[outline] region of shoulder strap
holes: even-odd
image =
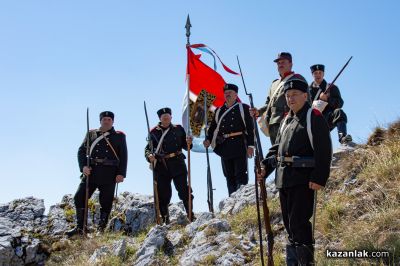
[[[102,134],[93,141],[90,147],[89,155],[91,155],[92,152],[96,144],[101,140],[110,134],[111,133],[107,132],[103,134]]]
[[[212,148],[214,149],[216,145],[216,141],[217,135],[219,131],[219,128],[223,119],[224,116],[229,113],[229,111],[237,105],[239,104],[238,102],[236,103],[225,111],[219,119],[219,120],[220,121],[216,120],[217,124],[217,126],[215,130],[214,131],[213,137],[211,143]],[[217,110],[218,111],[221,109]],[[217,117],[217,114],[216,115]]]
[[[282,90],[283,87],[287,80],[288,81],[294,74],[294,73],[289,75],[283,79],[281,79],[279,83],[276,88],[276,89],[270,99],[270,101],[269,101],[265,112],[268,112],[273,102],[275,102],[275,98],[278,94],[278,92]]]
[[[106,138],[105,139],[107,143],[110,147],[114,154],[117,160],[120,161],[120,160],[115,150],[110,141]]]
[[[309,108],[307,112],[306,121],[307,131],[310,142],[312,149],[314,149],[313,144],[313,137],[311,127],[311,116],[313,108]]]
[[[247,128],[245,120],[244,111],[243,104],[241,103],[239,103],[239,108],[241,116],[245,129],[245,134],[247,134]]]
[[[170,128],[170,127],[165,131],[164,131],[162,135],[155,151],[155,153],[158,153],[160,149],[164,139],[167,133],[169,132]],[[156,159],[154,162],[154,168],[156,167],[157,161]]]

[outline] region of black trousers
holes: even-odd
[[[221,158],[222,167],[225,178],[226,177],[228,190],[229,196],[234,192],[239,189],[241,185],[248,185],[247,159],[247,155],[245,152],[242,156],[228,159]]]
[[[289,236],[289,242],[293,245],[313,245],[312,232],[312,226],[310,219],[313,214],[314,190],[309,189],[308,185],[300,185],[293,187],[279,189],[280,201],[284,225]]]
[[[166,216],[168,213],[168,206],[170,202],[172,196],[172,192],[171,181],[173,181],[176,190],[181,201],[182,200],[186,210],[188,213],[188,206],[189,192],[187,178],[187,172],[185,167],[185,172],[175,173],[164,168],[164,170],[156,172],[157,188],[158,190],[160,210],[162,216]],[[194,198],[192,194],[192,189],[191,192],[191,198]]]
[[[90,198],[96,189],[96,187],[99,191],[99,200],[101,208],[101,211],[109,214],[111,212],[113,201],[114,196],[114,192],[116,184],[115,182],[110,184],[100,184],[100,185],[95,183],[89,182],[89,194],[88,198]],[[85,206],[86,183],[85,177],[79,185],[78,189],[75,194],[74,199],[75,205],[77,209],[86,207]]]
[[[347,123],[347,116],[345,112],[340,108],[338,108],[330,112],[324,113],[323,115],[326,120],[331,131],[336,127],[337,123],[342,122]]]

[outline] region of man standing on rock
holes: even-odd
[[[189,217],[189,206],[188,202],[189,196],[189,191],[187,179],[187,170],[185,162],[185,156],[182,152],[182,149],[187,150],[187,143],[189,143],[192,148],[192,139],[189,135],[187,138],[184,128],[180,125],[171,124],[172,116],[172,112],[170,108],[166,107],[157,111],[160,121],[157,126],[150,130],[151,139],[154,150],[151,150],[149,144],[145,148],[145,156],[146,160],[152,163],[155,162],[155,166],[154,170],[157,182],[157,189],[158,191],[160,212],[164,223],[169,225],[169,213],[168,208],[172,195],[171,181],[173,181],[179,197],[183,202],[186,211]],[[195,218],[192,212],[192,220]],[[193,200],[193,196],[191,192],[191,197]]]
[[[305,81],[304,77],[298,74],[295,74],[292,70],[293,64],[292,59],[292,55],[287,52],[282,52],[278,54],[278,57],[274,61],[277,65],[277,69],[279,73],[280,78],[273,81],[270,87],[268,96],[266,100],[265,105],[258,109],[251,109],[251,115],[257,116],[262,115],[261,128],[264,134],[270,137],[271,145],[275,144],[275,142],[279,127],[280,123],[289,109],[286,102],[283,90],[285,83],[292,79],[301,79]]]
[[[290,111],[282,122],[278,132],[276,144],[271,147],[263,163],[262,173],[258,177],[259,179],[272,173],[276,168],[275,183],[279,190],[280,202],[284,225],[288,234],[289,243],[286,247],[286,259],[287,265],[313,265],[314,259],[313,234],[310,219],[313,213],[315,191],[321,189],[326,183],[329,176],[332,153],[330,134],[326,121],[318,110],[312,109],[308,101],[308,84],[302,79],[292,79],[285,84],[283,91]]]
[[[326,91],[330,85],[326,82],[324,78],[325,66],[321,64],[315,64],[310,67],[314,80],[310,85],[310,89],[311,99],[314,105],[318,106],[318,108],[322,113],[328,124],[330,131],[337,127],[339,142],[342,144],[348,144],[352,142],[352,138],[351,135],[347,134],[347,117],[345,113],[342,109],[344,102],[342,98],[338,87],[334,84],[327,93]]]
[[[229,195],[239,189],[241,185],[246,185],[248,182],[247,159],[252,157],[254,152],[254,128],[252,119],[249,112],[249,106],[237,101],[238,86],[232,84],[225,84],[224,89],[225,104],[216,110],[207,133],[206,139],[203,144],[206,147],[212,146],[216,154],[220,156],[224,175],[226,177],[228,190]]]
[[[89,199],[96,189],[99,189],[99,199],[101,207],[100,214],[99,230],[102,231],[106,228],[110,212],[111,212],[116,183],[123,182],[126,176],[127,164],[127,148],[125,134],[120,131],[115,131],[113,126],[114,120],[114,114],[110,111],[105,111],[100,113],[100,129],[89,130],[89,135],[86,136],[78,151],[78,159],[79,167],[83,175],[82,180],[74,197],[74,201],[76,209],[76,214],[77,226],[73,229],[67,232],[67,236],[71,236],[83,233],[86,187],[86,178],[89,178],[89,193],[88,197]],[[89,138],[90,152],[90,166],[87,166],[86,150],[87,138]]]

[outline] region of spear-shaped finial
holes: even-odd
[[[190,31],[191,26],[189,14],[188,14],[186,23],[185,27],[186,29],[187,45],[190,45],[190,40],[189,40],[191,32]]]

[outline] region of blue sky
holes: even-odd
[[[173,121],[181,123],[182,100],[185,92],[186,44],[185,28],[186,16],[190,14],[192,25],[191,43],[204,43],[212,47],[229,67],[238,71],[235,55],[239,55],[248,90],[253,92],[255,105],[260,106],[265,100],[270,83],[277,77],[276,66],[272,61],[279,51],[289,51],[293,54],[294,70],[311,81],[309,66],[316,63],[326,64],[326,79],[330,82],[350,56],[355,57],[337,82],[345,102],[344,108],[349,118],[348,130],[357,142],[364,142],[375,125],[385,125],[399,117],[399,84],[396,73],[400,58],[398,50],[399,30],[399,1],[284,1],[200,1],[0,1],[0,84],[2,113],[0,166],[1,170],[0,204],[20,197],[33,196],[45,199],[46,207],[59,202],[64,194],[75,192],[79,182],[79,171],[75,155],[86,131],[86,107],[90,108],[91,129],[99,126],[98,114],[105,109],[115,111],[115,128],[126,132],[129,152],[128,175],[120,190],[146,194],[152,194],[151,175],[143,156],[147,129],[143,109],[143,100],[147,101],[151,124],[158,122],[156,110],[167,105],[173,109]],[[192,179],[195,211],[206,211],[206,163],[204,154],[192,154]],[[221,169],[219,157],[213,154],[210,159],[215,187],[215,206],[228,193]],[[238,84],[240,88],[239,96],[246,102],[240,78],[221,72],[226,81]],[[262,137],[264,152],[269,148],[269,139]],[[331,136],[338,147],[335,130]],[[250,183],[255,179],[250,173]],[[172,201],[177,201],[176,192]]]

